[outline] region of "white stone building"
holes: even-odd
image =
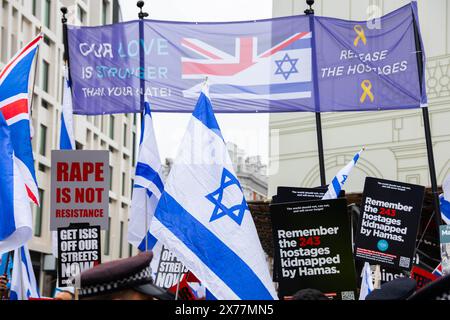
[[[323,137],[327,182],[328,184],[338,170],[344,166],[363,145],[367,147],[345,186],[347,192],[362,192],[365,176],[371,176],[430,186],[430,181],[422,115],[422,110],[416,110],[375,112],[333,113],[322,114]],[[427,67],[426,78],[437,178],[439,186],[450,171],[450,0],[435,0],[431,1],[419,0],[418,4],[421,29],[427,58]],[[310,113],[291,113],[289,114],[271,114],[270,119],[271,151],[269,169],[269,195],[275,194],[278,185],[313,187],[320,185],[315,119],[315,115]],[[367,20],[369,15],[375,12],[381,16],[409,3],[407,0],[316,0],[314,7],[316,15],[355,20]],[[273,17],[303,14],[307,6],[305,0],[273,0]]]
[[[42,295],[50,296],[55,285],[54,259],[51,254],[51,235],[49,230],[50,200],[50,176],[51,150],[58,149],[63,85],[63,54],[64,50],[60,8],[65,5],[69,10],[69,24],[96,25],[108,24],[118,20],[120,16],[118,1],[114,0],[0,0],[0,70],[13,55],[36,35],[41,27],[44,37],[37,59],[37,74],[35,78],[35,87],[32,105],[32,124],[34,128],[33,149],[41,204],[40,208],[33,207],[34,235],[29,247]],[[109,150],[112,175],[110,194],[110,230],[102,233],[102,241],[103,261],[129,256],[132,252],[127,240],[128,211],[131,200],[132,175],[134,168],[137,138],[136,125],[139,121],[139,115],[128,114],[109,116],[74,116],[74,124],[77,149],[96,150]]]

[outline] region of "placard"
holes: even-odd
[[[440,226],[440,243],[441,255],[442,275],[445,276],[450,274],[450,225],[444,225]]]
[[[67,227],[71,224],[86,223],[100,226],[102,230],[108,230],[109,190],[110,177],[109,158],[109,151],[89,151],[83,150],[69,151],[52,150],[51,195],[51,211],[50,230],[55,231],[59,228]]]
[[[275,251],[278,251],[278,259],[274,262],[277,266],[280,296],[290,296],[299,290],[307,288],[315,288],[336,299],[351,300],[355,299],[356,285],[356,277],[354,261],[352,256],[350,226],[346,199],[342,199],[311,201],[278,204],[274,204],[270,206],[272,220]]]
[[[59,287],[73,286],[71,278],[84,271],[92,268],[101,263],[101,253],[100,230],[100,226],[78,225],[73,225],[67,228],[58,228],[58,279]]]
[[[409,271],[412,267],[412,261],[415,251],[416,240],[424,196],[425,188],[421,186],[368,177],[365,182],[364,191],[361,204],[361,213],[359,226],[355,242],[355,257],[371,264],[378,264],[390,267]]]
[[[272,203],[294,202],[301,201],[317,200],[321,200],[328,190],[328,187],[307,188],[297,187],[289,187],[279,186],[277,189],[277,194],[275,199],[276,200],[272,199]],[[339,197],[345,197],[345,191],[341,190]]]
[[[188,272],[187,268],[180,262],[172,252],[159,242],[157,242],[156,246],[152,250],[154,254],[151,264],[154,280],[155,285],[162,288],[167,289],[178,283],[179,277],[182,276]]]

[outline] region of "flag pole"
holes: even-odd
[[[12,255],[13,251],[9,251],[11,252],[8,252],[7,258],[5,266],[5,269],[3,275],[7,278],[8,271],[8,267],[10,259]],[[2,293],[2,300],[6,300],[8,298],[7,295],[7,290],[4,290]]]
[[[40,45],[37,48],[35,64],[34,69],[34,73],[32,87],[32,94],[30,104],[30,116],[32,113],[32,109],[34,101],[34,94],[36,81],[38,68],[39,61]],[[43,26],[39,27],[39,35],[42,31],[42,27]]]
[[[442,223],[439,195],[438,191],[436,173],[432,139],[430,122],[428,106],[421,107],[422,111],[424,124],[426,144],[432,191],[434,212],[435,212],[435,221],[437,225],[438,236],[439,234],[439,227]],[[418,73],[420,92],[422,97],[423,91],[422,84],[424,80],[424,70],[423,57],[422,44],[420,38],[416,17],[413,10],[413,25],[415,38],[416,56],[418,68]]]
[[[320,108],[320,99],[318,86],[317,71],[317,65],[316,48],[314,40],[314,10],[312,7],[314,4],[314,0],[307,0],[306,3],[310,7],[303,12],[309,17],[310,29],[313,33],[312,42],[312,66],[314,86],[314,95],[316,111],[315,113],[316,125],[316,129],[318,148],[319,163],[320,177],[321,186],[326,186],[326,177],[324,157],[323,139],[322,132],[322,126]]]
[[[139,43],[141,40],[145,41],[144,22],[145,18],[150,15],[142,10],[145,4],[144,1],[138,1],[136,5],[140,10],[138,14],[139,22]],[[143,77],[141,74],[140,85],[140,110],[144,110],[145,98],[146,85],[145,80],[145,72]],[[145,233],[145,251],[148,251],[148,224],[147,201],[147,189],[145,189]],[[145,70],[145,56],[144,49],[142,45],[140,45],[139,57],[140,59],[140,69]],[[134,144],[133,148],[137,147]],[[145,119],[141,120],[145,122]]]

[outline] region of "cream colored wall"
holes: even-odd
[[[337,171],[343,167],[362,146],[367,147],[345,187],[347,192],[362,191],[365,177],[372,176],[430,186],[422,116],[422,110],[398,111],[347,113],[330,113],[322,115],[323,136],[327,177],[327,183],[331,180]],[[442,183],[445,176],[450,173],[450,28],[449,21],[450,15],[450,0],[418,0],[419,16],[427,60],[427,89],[430,105],[430,114],[438,183]],[[269,195],[276,194],[276,187],[282,185],[312,187],[320,185],[314,114],[299,113],[291,114],[272,114],[270,118],[271,146],[269,188]],[[346,19],[366,20],[370,12],[379,9],[383,15],[409,2],[407,1],[388,0],[382,1],[354,0],[317,0],[314,6],[316,14]],[[273,0],[273,16],[279,16],[302,14],[306,7],[305,0]]]

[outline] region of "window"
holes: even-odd
[[[123,140],[123,143],[124,147],[127,147],[127,131],[128,127],[127,129],[127,124],[124,124]]]
[[[43,60],[42,69],[42,89],[46,92],[48,93],[49,91],[49,64],[47,61]]]
[[[35,17],[37,14],[37,0],[32,0],[32,13]]]
[[[112,139],[114,139],[114,116],[110,115],[109,122],[109,137]]]
[[[122,172],[122,196],[126,196],[125,191],[126,193],[126,187],[125,189],[126,183],[126,176],[125,172]]]
[[[119,253],[119,257],[122,258],[123,248],[122,250],[123,246],[123,226],[124,224],[122,220],[120,223],[120,238]]]
[[[39,195],[40,207],[36,207],[35,221],[34,232],[34,236],[39,237],[41,236],[42,232],[42,214],[43,208],[44,202],[43,204],[44,196],[44,190],[40,189],[38,191]]]
[[[83,24],[85,23],[85,16],[86,14],[84,10],[78,5],[77,7],[78,11],[78,15],[79,21],[80,21],[82,25]]]
[[[136,136],[135,132],[133,132],[132,137],[132,166],[136,165],[135,164],[136,148]]]
[[[131,182],[131,192],[130,193],[131,197],[132,197],[134,185],[134,179],[132,179]]]
[[[108,19],[109,4],[107,0],[103,0],[102,21],[103,25],[107,24],[108,22],[107,17]]]
[[[47,128],[46,126],[41,124],[40,127],[40,153],[42,156],[46,156],[46,152],[47,146],[46,147],[47,133]]]
[[[129,245],[128,252],[129,250],[128,254],[130,258],[133,254],[133,247],[130,243]]]
[[[104,253],[105,255],[109,255],[110,253],[110,231],[112,226],[111,225],[111,218],[108,218],[108,224],[109,228],[105,231],[105,236]]]
[[[51,25],[50,23],[51,15],[51,0],[45,0],[44,20],[44,24],[46,27],[50,29]]]
[[[112,187],[113,175],[113,168],[112,166],[108,166],[110,167],[110,186],[109,184],[110,191],[112,191]]]
[[[48,109],[49,108],[49,104],[46,100],[42,99],[41,104],[44,109]]]

